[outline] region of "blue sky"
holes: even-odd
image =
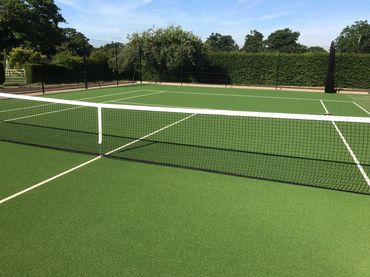
[[[370,16],[370,0],[364,0],[226,0],[222,1],[210,0],[127,0],[55,0],[67,22],[69,27],[75,28],[93,40],[116,41],[125,42],[128,34],[137,31],[142,31],[151,27],[165,27],[169,25],[181,25],[184,29],[192,31],[204,40],[213,32],[232,35],[239,45],[243,45],[245,36],[251,29],[257,29],[266,36],[275,30],[287,27],[301,32],[300,42],[310,46],[317,45],[328,47],[331,41],[337,37],[343,28],[357,20],[367,20]]]

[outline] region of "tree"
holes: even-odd
[[[52,59],[52,63],[69,69],[72,70],[82,67],[83,63],[83,58],[79,56],[75,55],[74,55],[69,52],[63,51],[65,52],[60,52],[54,55]]]
[[[319,46],[311,46],[313,47],[308,47],[307,50],[307,52],[322,53],[327,53],[327,51],[323,48]]]
[[[222,35],[218,33],[212,33],[207,39],[205,43],[205,47],[210,51],[236,51],[238,50],[238,46],[232,37],[233,36],[227,35]]]
[[[60,47],[58,47],[60,51],[65,51],[69,52],[74,55],[83,56],[85,53],[88,57],[89,56],[93,48],[93,46],[89,44],[89,39],[83,34],[75,29],[71,28],[64,28],[63,30],[62,28],[63,41]]]
[[[13,48],[21,46],[29,47],[48,55],[55,53],[55,46],[61,43],[62,37],[61,30],[58,26],[59,23],[65,22],[65,20],[59,12],[59,8],[55,5],[53,0],[0,0],[0,39],[1,47],[7,51],[9,51]]]
[[[294,32],[288,28],[278,30],[270,34],[269,36],[265,42],[266,45],[269,50],[278,50],[284,52],[304,52],[306,49],[306,47],[302,45],[297,42],[300,35],[300,33],[298,32]]]
[[[130,40],[128,44],[123,45],[118,48],[118,72],[121,73],[128,71],[134,72],[137,68],[139,64],[140,56],[139,52],[141,45],[141,34],[135,33],[130,36],[129,40]],[[108,62],[109,67],[114,71],[116,70],[116,62],[115,55],[109,55]]]
[[[14,68],[18,68],[27,63],[36,64],[42,63],[46,61],[46,56],[43,55],[39,52],[34,51],[33,49],[25,48],[18,47],[13,49],[12,50],[7,57],[10,66]]]
[[[150,29],[141,33],[134,33],[129,38],[129,42],[121,49],[119,56],[120,72],[133,67],[138,64],[139,60],[140,50],[141,49],[142,58],[146,68],[154,72],[158,75],[158,78],[162,79],[174,72],[176,72],[182,67],[190,68],[195,67],[202,58],[204,53],[202,40],[191,32],[185,31],[180,27],[171,26],[167,28]]]
[[[89,57],[90,61],[93,61],[98,63],[102,63],[110,61],[114,63],[112,68],[116,67],[115,66],[115,55],[116,49],[117,47],[118,52],[121,53],[124,46],[122,43],[116,43],[112,42],[112,43],[107,44],[98,48],[93,49]]]
[[[264,38],[263,34],[259,32],[256,30],[252,30],[245,38],[245,42],[244,46],[242,50],[248,52],[260,52],[264,50],[264,45],[263,38]]]
[[[357,21],[350,26],[346,26],[342,31],[336,40],[336,44],[338,48],[344,51],[349,52],[366,53],[370,53],[370,25],[367,20],[363,21]]]

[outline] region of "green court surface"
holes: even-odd
[[[368,194],[367,184],[351,157],[331,122],[325,122],[318,128],[307,122],[302,125],[291,125],[284,121],[263,127],[265,122],[253,120],[247,124],[234,119],[194,116],[176,125],[167,127],[175,121],[184,120],[184,115],[159,116],[152,113],[145,116],[135,112],[125,113],[125,121],[120,120],[122,114],[115,111],[103,111],[104,142],[102,152],[106,153],[128,143],[134,143],[128,150],[114,152],[115,159],[97,156],[96,152],[97,114],[85,108],[73,110],[73,117],[67,117],[70,111],[63,107],[51,114],[50,105],[34,107],[28,103],[14,105],[10,102],[0,110],[7,110],[7,118],[0,113],[0,120],[14,120],[24,128],[1,128],[9,133],[9,141],[17,137],[20,143],[0,142],[0,246],[0,276],[99,276],[103,275],[136,276],[367,276],[370,271],[370,195],[336,191],[340,189]],[[369,117],[370,101],[367,95],[324,94],[318,93],[181,86],[137,85],[132,86],[53,94],[46,97],[102,103],[231,110],[322,115],[327,111],[334,115],[343,116]],[[366,175],[370,173],[370,162],[362,138],[354,135],[347,123],[337,123],[339,128],[357,156]],[[320,147],[310,142],[306,135],[322,130]],[[323,181],[329,171],[339,181],[338,188]],[[74,138],[68,150],[81,150],[86,153],[58,150],[69,138]],[[136,141],[154,130],[159,130],[164,127],[169,128],[155,134],[148,139]],[[300,148],[292,147],[288,132],[292,134],[303,133],[294,139]],[[333,148],[337,149],[333,162],[328,163],[324,160]],[[193,167],[202,170],[254,177],[248,178],[188,169]],[[350,172],[356,188],[346,179],[337,178]],[[241,153],[241,147],[254,147],[255,152]],[[36,121],[44,127],[29,127],[28,123]],[[282,138],[276,144],[266,134]],[[39,143],[56,149],[26,145]],[[330,190],[311,187],[316,182]],[[64,131],[68,128],[84,131],[80,133]],[[238,129],[248,128],[248,137]],[[180,168],[157,164],[168,164],[186,168]],[[307,186],[292,185],[287,183],[301,183]],[[295,173],[289,171],[294,162]],[[244,174],[243,167],[248,167],[248,174]],[[358,134],[368,132],[368,126]],[[222,145],[222,151],[212,151]],[[37,116],[29,117],[30,110]]]

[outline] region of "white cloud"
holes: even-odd
[[[329,45],[331,40],[337,36],[343,27],[354,22],[357,18],[364,17],[367,9],[361,8],[351,12],[342,8],[329,14],[325,8],[313,8],[313,4],[308,0],[296,2],[287,0],[283,5],[273,0],[234,0],[209,2],[211,1],[161,0],[56,0],[57,4],[63,8],[62,13],[68,22],[70,27],[75,28],[84,33],[90,38],[110,41],[115,40],[125,40],[128,34],[150,28],[154,25],[158,27],[165,27],[170,24],[180,25],[185,29],[191,31],[205,39],[213,32],[232,35],[239,44],[243,44],[245,35],[252,29],[256,29],[268,36],[273,31],[287,27],[301,32],[300,42],[309,45]]]

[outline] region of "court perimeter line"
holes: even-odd
[[[117,101],[132,99],[142,97],[148,96],[161,94],[165,92],[163,91],[159,91],[161,92],[154,93],[150,93],[142,95],[140,95],[129,97],[122,98],[109,101],[105,102],[102,103],[120,103]]]
[[[77,101],[93,99],[99,98],[106,97],[114,95],[128,94],[137,92],[146,91],[143,89],[139,90],[124,92],[112,94],[103,95],[90,97],[84,98],[72,99],[75,100],[79,100]],[[54,105],[53,103],[50,103],[46,104],[38,105],[23,107],[24,108],[19,108],[4,110],[0,111],[0,113],[7,112],[11,112],[20,110],[24,110],[34,108],[46,106]],[[55,99],[53,98],[48,98],[51,99]],[[54,98],[57,99],[61,99],[59,98]]]
[[[24,119],[41,116],[51,114],[62,112],[70,110],[81,109],[79,108],[84,108],[84,106],[77,106],[79,107],[75,107],[63,109],[55,111],[53,111],[37,114],[21,117],[4,120],[2,121],[6,122],[10,122],[18,120]],[[120,99],[103,102],[101,103],[110,103],[121,100],[130,99],[148,96],[151,95],[156,95],[164,92],[156,92],[158,93],[153,93],[141,95],[134,96]]]
[[[197,107],[181,106],[168,105],[158,104],[143,103],[139,102],[124,101],[122,102],[116,102],[114,103],[121,104],[135,105],[144,106],[157,106],[161,107],[178,108],[184,108],[197,109]]]
[[[182,119],[168,125],[155,131],[136,140],[124,145],[119,147],[104,154],[94,158],[77,166],[70,169],[41,182],[28,188],[10,196],[0,200],[0,205],[8,201],[26,193],[37,188],[46,184],[52,181],[68,174],[94,162],[100,159],[105,156],[111,155],[113,153],[123,149],[149,137],[163,131],[184,121],[196,115],[197,114],[193,114],[191,115],[186,117]]]
[[[316,101],[320,100],[320,98],[316,99],[312,98],[303,98],[285,97],[265,96],[255,95],[251,95],[231,94],[211,93],[184,92],[176,91],[171,91],[167,90],[163,92],[178,94],[185,94],[198,95],[219,96],[241,97],[252,98],[273,99],[291,100],[312,101]],[[324,100],[326,101],[333,102],[346,103],[350,103],[353,101],[347,100]],[[154,92],[158,90],[155,90],[145,89],[148,91],[152,91]]]
[[[365,112],[370,115],[370,112],[368,111],[364,108],[355,102],[353,101],[352,103],[356,105],[358,107]]]
[[[334,121],[331,121],[334,127],[339,135],[355,163],[357,167],[361,173],[365,181],[370,188],[370,180],[368,176],[356,156],[352,149],[337,125]],[[323,101],[321,99],[320,101],[326,113],[329,113],[327,108]]]
[[[110,96],[126,94],[135,93],[135,92],[148,91],[144,89],[140,89],[140,90],[129,91],[117,93],[111,94],[102,95],[90,97],[74,99],[71,100],[76,100],[80,101],[83,100],[87,100],[99,98],[102,98]]]

